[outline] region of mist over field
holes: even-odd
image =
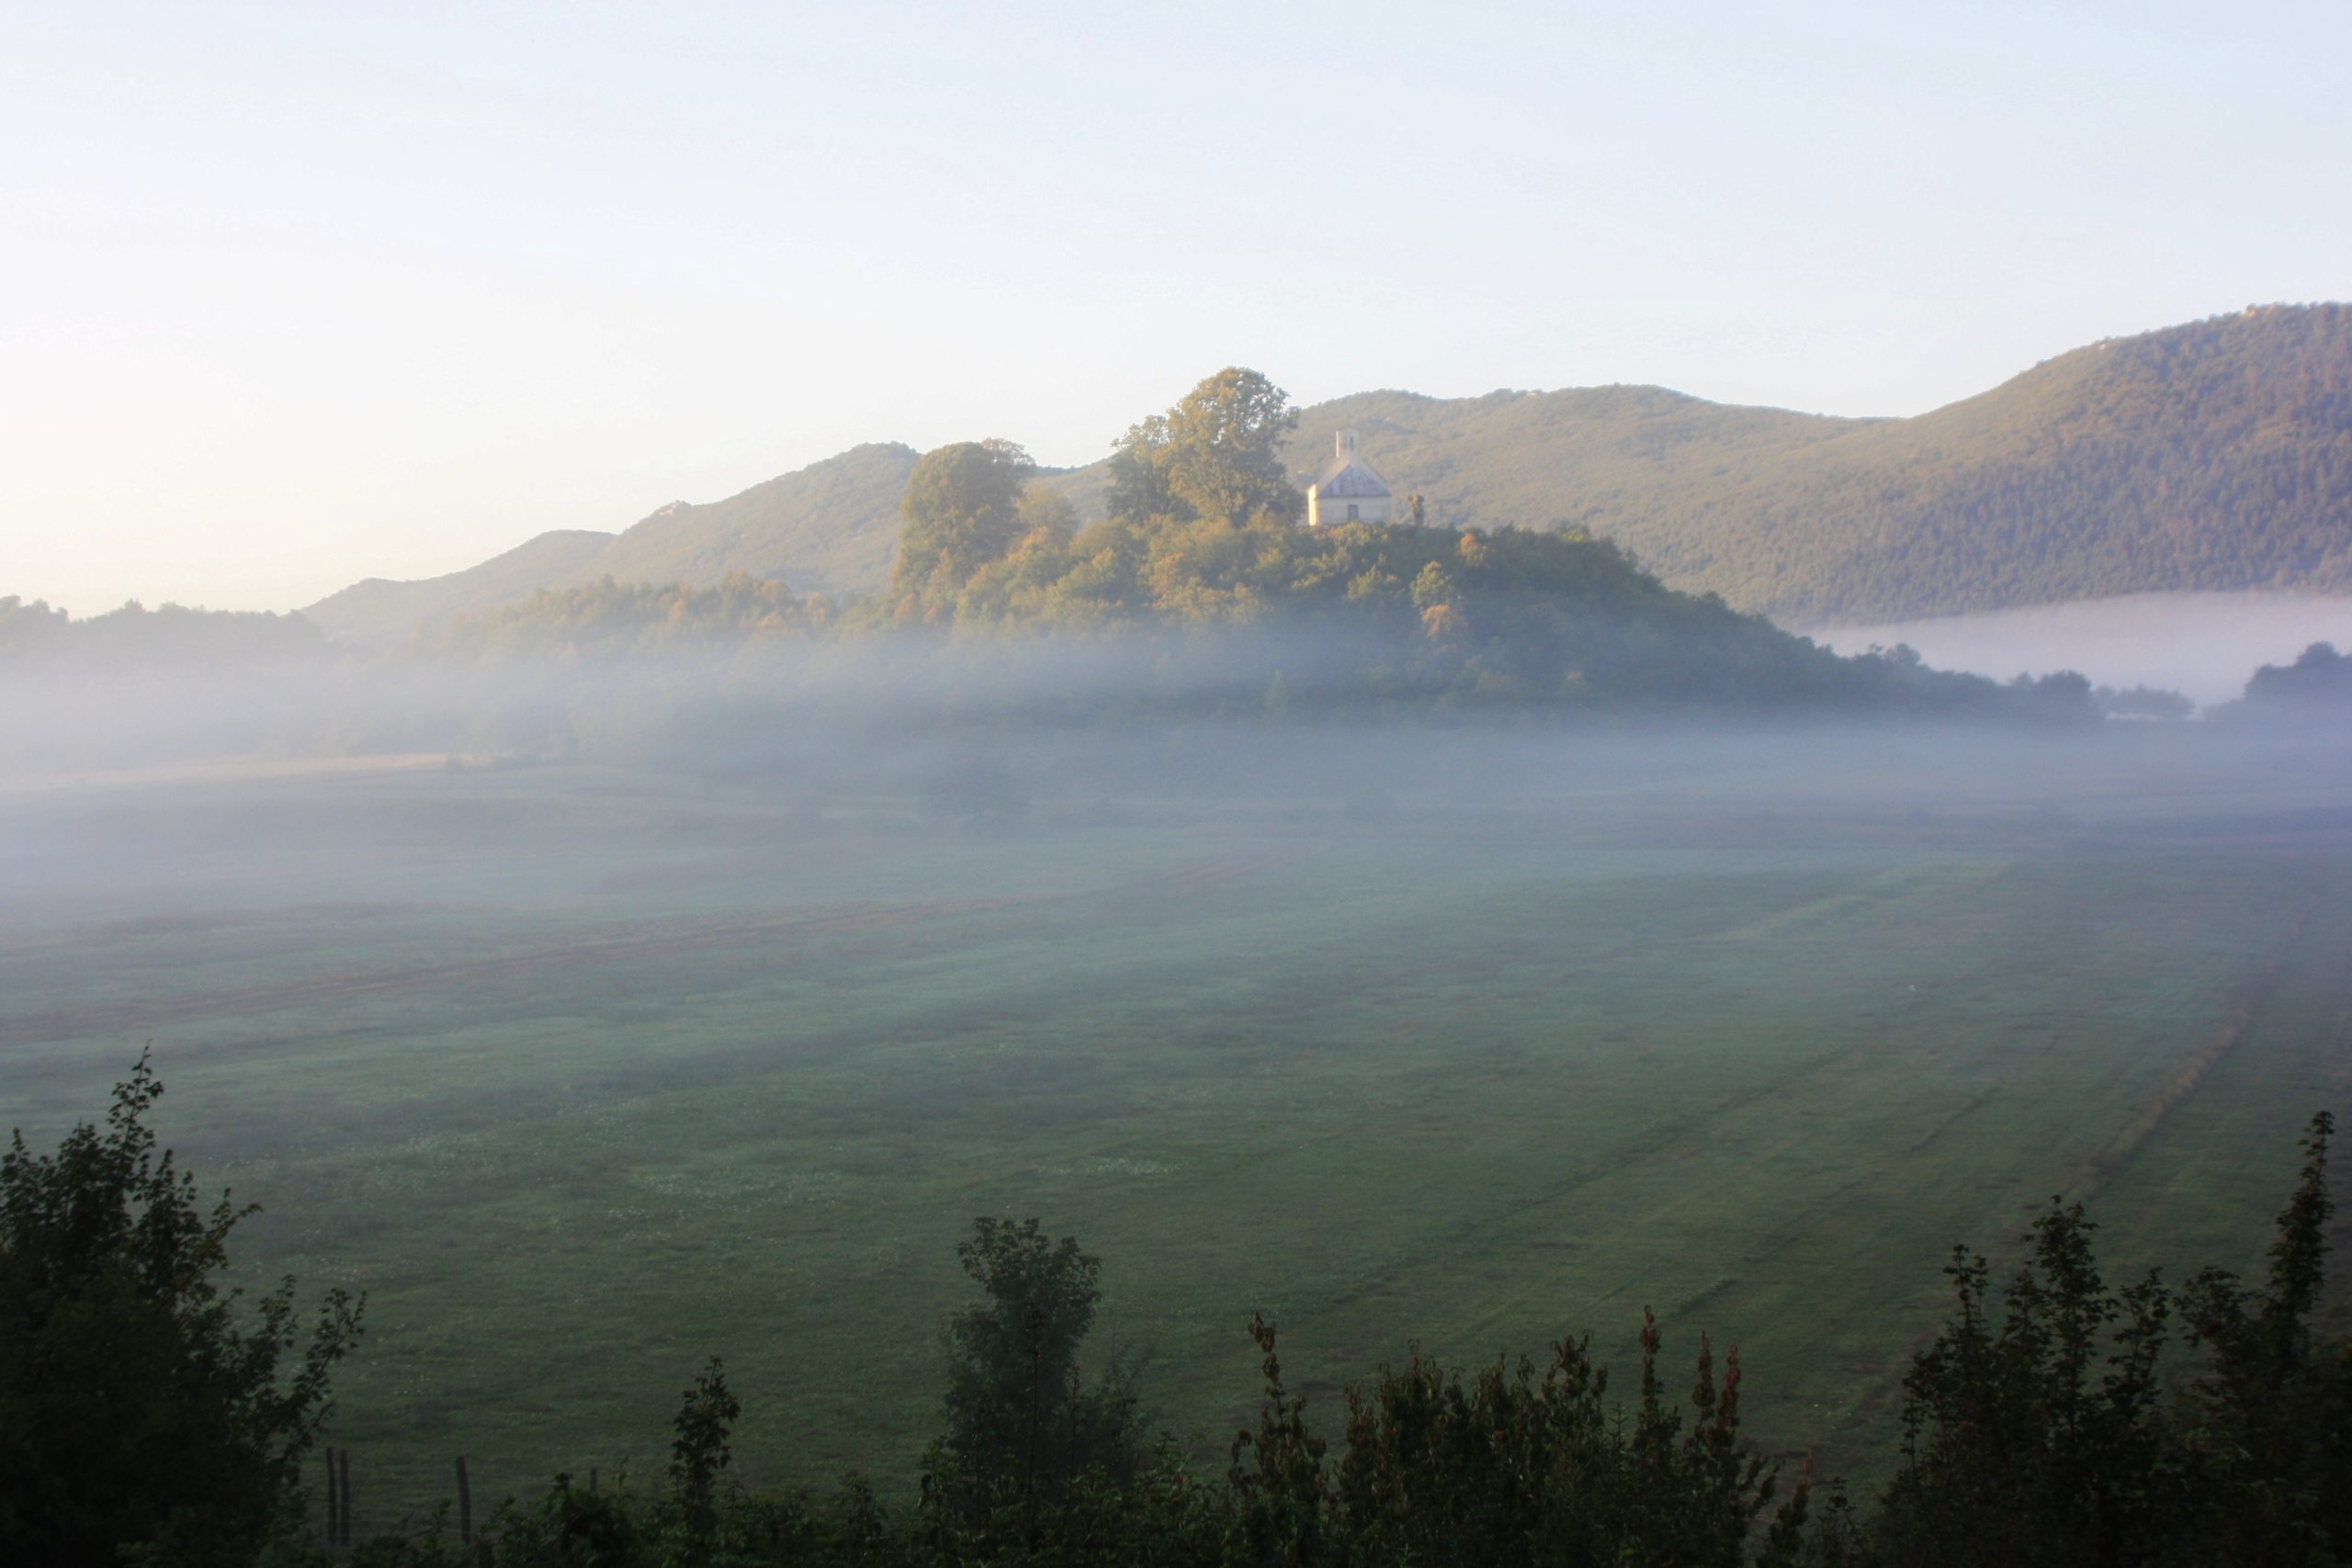
[[[2252,590],[2243,592],[2146,593],[1874,625],[1830,626],[1809,634],[1843,653],[1907,643],[1936,666],[2005,679],[2022,671],[2077,671],[2098,684],[2125,688],[2143,685],[2178,692],[2202,706],[2238,697],[2251,671],[2264,664],[2286,664],[2314,641],[2352,647],[2352,600],[2328,595]]]
[[[1012,442],[958,442],[911,460],[888,586],[846,601],[737,568],[702,583],[594,578],[343,641],[308,616],[130,606],[90,617],[0,597],[0,1109],[36,1145],[62,1136],[143,1058],[172,1085],[156,1129],[189,1165],[266,1206],[241,1226],[232,1278],[254,1289],[287,1275],[368,1299],[365,1345],[335,1374],[336,1491],[322,1528],[347,1538],[353,1455],[379,1529],[428,1517],[454,1452],[485,1491],[640,1462],[684,1367],[732,1429],[734,1474],[767,1487],[871,1472],[896,1506],[949,1485],[920,1440],[941,1413],[940,1326],[1056,1248],[1097,1327],[1106,1438],[1080,1440],[1080,1363],[1032,1346],[1005,1411],[1068,1393],[1069,1447],[1129,1463],[1141,1431],[1165,1433],[1167,1475],[1209,1473],[1259,1406],[1253,1367],[1278,1323],[1289,1386],[1331,1410],[1415,1347],[1454,1364],[1585,1342],[1621,1365],[1650,1316],[1676,1346],[1739,1346],[1744,1438],[1716,1426],[1689,1463],[1736,1443],[1870,1487],[1919,1472],[1899,1439],[1958,1242],[2007,1266],[2054,1191],[2096,1203],[2112,1266],[2247,1269],[2266,1255],[2257,1217],[2292,1180],[2295,1132],[2344,1089],[2352,988],[2352,660],[2286,647],[2199,718],[2171,692],[2106,692],[2073,668],[1972,675],[1898,645],[1840,652],[1658,577],[1606,537],[1376,515],[1316,526],[1281,457],[1287,395],[1234,367],[1132,428],[1109,467],[1102,520],[1085,523]],[[2269,604],[2204,637],[2131,635],[2163,605],[2112,611],[2099,648],[2035,622],[1991,633],[2000,660],[2164,651],[2207,668],[2279,646]],[[1358,509],[1388,498],[1346,436],[1327,473]],[[1719,1544],[1737,1560],[1764,1471],[1747,1472]],[[1656,1445],[1623,1427],[1593,1403],[1594,1441]]]
[[[453,1452],[484,1495],[532,1495],[548,1475],[643,1468],[683,1371],[719,1357],[741,1406],[732,1473],[761,1488],[871,1473],[893,1506],[910,1506],[977,1221],[1033,1219],[1101,1259],[1097,1350],[1177,1466],[1209,1474],[1258,1405],[1250,1314],[1278,1323],[1290,1385],[1327,1411],[1416,1347],[1458,1365],[1590,1335],[1604,1364],[1639,1357],[1645,1314],[1674,1346],[1738,1345],[1756,1451],[1874,1488],[1896,1472],[1907,1369],[1948,1309],[1943,1264],[1960,1241],[2007,1266],[2053,1191],[2096,1202],[2114,1268],[2257,1265],[2261,1215],[2292,1179],[2294,1131],[2344,1089],[2352,989],[2352,663],[2324,653],[2259,670],[2206,718],[2123,722],[2075,671],[1996,680],[1939,669],[1907,647],[1842,655],[1650,576],[1606,540],[1399,525],[1307,530],[1275,514],[1286,479],[1249,519],[1136,511],[1081,531],[1037,502],[1016,447],[971,444],[922,459],[988,495],[934,508],[893,592],[844,605],[739,572],[708,588],[597,581],[356,648],[298,617],[130,608],[85,619],[0,599],[0,1114],[40,1148],[83,1120],[145,1053],[171,1089],[156,1128],[187,1167],[254,1201],[230,1277],[254,1292],[287,1275],[368,1298],[365,1343],[335,1374],[335,1447],[357,1465],[369,1528],[413,1534],[442,1497]]]
[[[2162,1568],[2352,1562],[2352,1213],[2335,1113],[2352,1107],[2352,6],[548,6],[97,3],[0,13],[0,1568]]]
[[[752,1481],[903,1470],[937,1396],[925,1347],[959,1295],[952,1250],[975,1213],[1038,1214],[1102,1255],[1111,1334],[1156,1349],[1140,1386],[1154,1417],[1205,1463],[1248,1409],[1248,1310],[1280,1315],[1295,1375],[1327,1401],[1415,1338],[1467,1358],[1589,1328],[1622,1358],[1646,1303],[1682,1344],[1704,1328],[1744,1346],[1757,1438],[1870,1477],[1886,1464],[1903,1356],[1942,1311],[1938,1260],[1961,1237],[2002,1255],[2052,1190],[2099,1197],[2117,1258],[2255,1259],[2254,1213],[2285,1179],[2292,1127],[2344,1088],[2342,943],[2352,937],[2352,739],[2338,726],[2035,728],[1888,716],[1275,717],[1263,707],[1269,658],[1306,694],[1363,649],[1234,642],[1184,653],[1137,640],[954,653],[856,647],[767,665],[679,659],[577,666],[11,682],[10,731],[40,738],[0,783],[0,1113],[38,1143],[84,1113],[148,1043],[172,1089],[163,1130],[194,1168],[262,1202],[238,1268],[368,1290],[369,1337],[339,1381],[338,1438],[362,1456],[377,1517],[427,1507],[451,1448],[472,1455],[480,1487],[648,1454],[680,1369],[718,1352],[749,1402],[738,1461]],[[433,741],[336,757],[311,726],[334,713],[367,735]]]

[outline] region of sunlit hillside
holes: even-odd
[[[1398,495],[1421,494],[1431,523],[1493,529],[1578,527],[1618,541],[1672,585],[1802,625],[1901,618],[2148,592],[2278,588],[2352,592],[2352,306],[2273,307],[2090,345],[2052,359],[1982,395],[1912,419],[1851,420],[1714,403],[1656,387],[1610,387],[1441,400],[1394,390],[1359,394],[1305,410],[1287,452],[1303,481],[1346,424],[1362,430],[1365,453]],[[455,612],[481,613],[545,588],[595,581],[712,583],[734,569],[841,597],[872,591],[887,580],[912,449],[869,444],[708,505],[673,505],[616,536],[551,535],[464,573],[413,583],[366,582],[309,608],[337,637],[391,637]],[[1054,479],[1084,515],[1100,513],[1108,472],[1101,463]]]

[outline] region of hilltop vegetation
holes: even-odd
[[[1768,411],[1723,411],[1652,389],[1491,398],[1456,405],[1383,393],[1301,414],[1259,373],[1228,368],[1130,429],[1098,473],[1048,474],[1005,439],[954,443],[918,458],[903,447],[866,447],[710,508],[670,507],[621,536],[553,536],[432,586],[442,611],[399,644],[402,653],[466,666],[536,656],[598,663],[658,650],[718,659],[739,687],[757,649],[820,637],[844,649],[894,628],[962,648],[1123,635],[1116,655],[1095,649],[1095,690],[1063,716],[1374,714],[1409,709],[1960,712],[2085,723],[2097,716],[2087,685],[2072,675],[2009,684],[1929,671],[1905,649],[1842,660],[1733,604],[1733,587],[1692,594],[1639,564],[1644,538],[1685,581],[1714,579],[1823,615],[1862,593],[1887,606],[2143,587],[2153,560],[2196,558],[2213,583],[2245,580],[2256,554],[2287,552],[2325,582],[2352,570],[2352,550],[2331,534],[2338,478],[2352,486],[2351,310],[2262,311],[2068,355],[1985,398],[1909,422],[1825,422]],[[1342,417],[1378,433],[1416,525],[1302,529],[1289,458]],[[1513,479],[1497,452],[1564,450],[1593,495],[1629,495],[1670,475],[1708,475],[1609,539],[1572,516],[1526,527],[1553,462]],[[779,562],[818,517],[862,560],[896,540],[888,581],[859,595],[796,589]],[[74,632],[45,607],[17,611],[0,650],[38,664],[42,648],[164,647],[167,637]],[[1712,484],[1770,522],[1769,548],[1693,544]],[[414,598],[380,582],[356,588],[314,613],[383,631]],[[217,645],[324,657],[311,623],[250,619]],[[1962,491],[2079,524],[2064,548],[2001,523],[1994,502],[1951,502]],[[582,563],[628,568],[514,596],[534,571]],[[975,719],[1001,712],[1004,665],[987,701],[967,682],[949,705]],[[674,661],[628,699],[639,706],[679,701]],[[553,727],[525,749],[570,750],[564,715],[532,698]],[[1963,522],[1887,525],[1907,505]],[[2130,525],[2090,513],[2124,500],[2139,509]],[[413,714],[395,724],[411,745],[432,743]],[[872,516],[884,495],[895,496],[895,530]],[[2225,526],[2185,524],[2235,506]]]
[[[739,572],[712,589],[634,587],[606,581],[448,623],[419,645],[436,656],[471,660],[536,652],[568,660],[696,649],[730,656],[755,644],[895,629],[972,648],[1064,637],[1104,644],[1088,654],[1102,679],[1087,699],[1064,703],[1063,716],[1171,710],[1220,716],[1437,708],[1925,711],[2092,719],[2087,684],[2073,676],[2014,687],[1926,670],[1914,656],[1841,658],[1721,602],[1668,590],[1609,542],[1571,535],[1360,525],[1303,530],[1276,453],[1295,422],[1280,390],[1255,373],[1232,368],[1204,381],[1167,413],[1137,424],[1122,451],[1115,516],[1083,529],[1018,446],[999,439],[943,446],[917,463],[904,502],[904,541],[888,591],[842,609]]]
[[[2352,592],[2352,306],[2271,307],[2091,345],[2054,358],[1978,397],[1911,419],[1854,420],[1716,404],[1654,387],[1611,387],[1442,400],[1396,391],[1363,393],[1307,409],[1275,450],[1295,482],[1320,465],[1338,427],[1360,427],[1366,455],[1399,495],[1421,494],[1430,521],[1452,527],[1583,532],[1614,540],[1670,585],[1797,625],[1854,623],[2149,591],[2290,587]],[[881,590],[889,581],[899,507],[917,454],[905,446],[868,445],[707,506],[673,505],[621,535],[549,535],[470,571],[416,583],[366,582],[310,609],[336,637],[374,638],[599,578],[709,585],[737,570],[841,600]],[[1114,514],[1114,464],[1133,458],[1140,425],[1102,462],[1044,479],[1086,522]]]

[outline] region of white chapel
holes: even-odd
[[[1334,455],[1307,491],[1306,524],[1311,527],[1334,526],[1349,522],[1385,523],[1390,519],[1393,497],[1382,478],[1360,458],[1358,431],[1346,427],[1336,434]]]

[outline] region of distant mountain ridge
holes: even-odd
[[[1719,404],[1656,387],[1619,386],[1446,400],[1395,391],[1361,393],[1305,410],[1287,456],[1302,478],[1320,465],[1342,425],[1362,431],[1363,454],[1400,498],[1419,493],[1433,524],[1583,530],[1616,539],[1669,583],[1804,626],[1890,619],[2150,592],[2277,587],[2352,593],[2352,306],[2272,306],[2090,345],[2046,361],[1987,393],[1909,419],[1849,419]],[[900,497],[918,454],[906,446],[870,444],[707,505],[667,507],[621,534],[549,533],[467,571],[409,584],[369,580],[305,611],[335,637],[381,640],[427,622],[594,579],[707,584],[737,569],[840,597],[878,590],[888,580]],[[1107,475],[1102,463],[1047,478],[1088,517],[1099,515]]]
[[[364,642],[390,642],[456,615],[479,615],[547,589],[566,588],[612,576],[616,581],[708,585],[734,570],[788,581],[797,592],[852,596],[886,582],[897,537],[899,502],[918,454],[901,444],[867,444],[709,504],[673,502],[621,533],[568,530],[548,532],[472,568],[436,578],[406,581],[368,579],[306,607],[302,613],[337,638]]]
[[[1338,425],[1357,425],[1366,452],[1397,493],[1422,492],[1432,521],[1579,526],[1618,540],[1668,582],[1801,626],[1938,615],[2146,592],[2267,588],[2352,592],[2352,306],[2273,307],[2093,345],[2051,359],[1986,393],[1911,419],[1851,420],[1716,405],[1652,388],[1606,388],[1447,401],[1398,393],[1363,393],[1306,412],[1298,439],[1318,456]]]
[[[336,637],[354,641],[377,641],[398,637],[423,622],[439,622],[456,615],[479,615],[525,597],[551,583],[570,581],[617,538],[614,534],[579,529],[547,532],[474,567],[435,579],[410,581],[368,578],[306,607],[301,614]]]

